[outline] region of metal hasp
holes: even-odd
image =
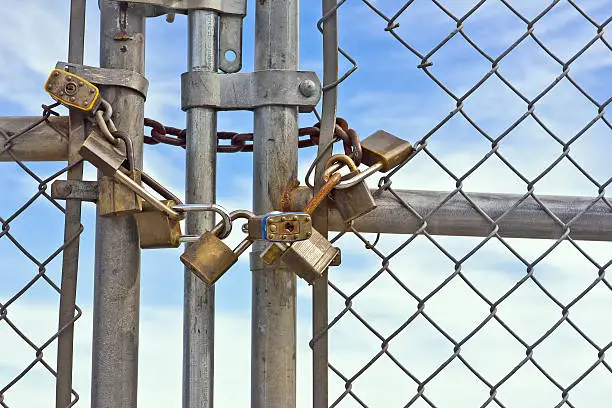
[[[145,100],[148,92],[148,80],[141,74],[134,71],[123,69],[108,69],[64,62],[59,61],[56,65],[56,69],[62,70],[69,69],[71,73],[85,79],[93,84],[107,86],[117,86],[129,88],[139,93]]]
[[[298,106],[301,112],[311,112],[319,101],[322,93],[320,81],[315,72],[304,71],[266,70],[249,73],[221,74],[197,71],[184,73],[181,78],[182,92],[182,109],[186,110],[192,107],[209,107],[224,111],[233,110],[252,110],[264,106]]]
[[[295,272],[280,263],[273,265],[252,262],[253,280],[252,303],[251,382],[251,408],[296,408],[296,296],[297,278]],[[253,202],[255,214],[261,215],[279,209],[283,190],[293,180],[297,178],[297,165],[298,107],[283,104],[261,106],[254,109],[253,186]],[[299,0],[269,0],[255,2],[255,71],[286,70],[290,73],[299,70]],[[264,241],[255,241],[251,257],[259,260],[260,253],[269,244]]]
[[[207,11],[212,12],[219,16],[219,47],[215,51],[218,56],[218,68],[224,72],[229,73],[239,72],[242,67],[242,40],[243,20],[246,15],[246,0],[132,0],[131,3],[143,4],[147,5],[146,9],[147,17],[154,17],[166,14],[189,14],[195,11]]]
[[[91,404],[91,408],[124,407],[137,407],[139,324],[140,290],[140,250],[136,220],[131,216],[110,218],[97,216],[95,250]],[[145,49],[145,17],[141,7],[131,7],[126,3],[107,0],[100,0],[101,19],[100,32],[100,65],[104,68],[134,71],[142,75],[144,71]],[[106,86],[101,90],[103,98],[115,108],[113,117],[117,128],[131,138],[133,144],[136,170],[142,170],[142,149],[144,118],[144,98],[141,93],[123,86]]]

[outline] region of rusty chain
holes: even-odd
[[[159,122],[149,118],[145,118],[143,126],[151,128],[150,135],[145,134],[143,143],[153,145],[160,144],[166,144],[186,148],[186,130],[164,125]],[[217,148],[217,152],[222,153],[253,152],[253,133],[243,133],[222,131],[217,133],[218,141]],[[353,129],[349,128],[347,121],[341,118],[337,118],[337,125],[334,132],[335,140],[342,140],[345,153],[353,158],[357,165],[361,162],[361,149],[360,140],[357,132]],[[304,148],[318,145],[320,131],[318,122],[314,126],[300,128],[298,134],[301,139],[298,140],[298,148]],[[221,144],[223,140],[231,142],[228,144]]]

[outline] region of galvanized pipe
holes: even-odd
[[[214,366],[214,288],[208,286],[187,269],[185,268],[183,340],[183,408],[211,408],[213,404]],[[214,203],[216,194],[216,143],[217,114],[214,109],[197,107],[187,110],[186,163],[186,203]],[[216,72],[218,68],[218,14],[212,11],[196,10],[189,12],[188,20],[189,32],[189,40],[188,70],[193,71],[207,71]],[[187,215],[186,225],[188,234],[200,234],[213,228],[215,224],[214,212],[192,212]]]
[[[46,121],[26,133],[11,141],[10,151],[0,144],[0,162],[13,162],[13,154],[18,161],[68,161],[69,117],[65,116],[60,117],[52,116]],[[12,131],[24,129],[40,119],[40,116],[33,117],[25,116],[18,116],[14,117],[0,117],[0,129],[7,131]],[[5,143],[1,139],[0,143]]]
[[[259,241],[254,244],[251,267],[253,275],[252,311],[251,406],[255,408],[294,408],[296,404],[296,275],[285,267],[264,265],[258,257],[266,245]],[[297,176],[298,107],[266,106],[254,110],[254,137],[253,178],[254,212],[260,214],[279,209],[282,192],[285,186]],[[268,0],[256,2],[255,55],[255,70],[284,69],[297,71],[299,58],[298,41],[298,20],[299,0]]]
[[[73,238],[78,234],[81,224],[81,200],[66,200],[64,242],[72,242],[63,250],[61,287],[58,328],[59,332],[58,340],[57,361],[56,408],[67,408],[71,402],[73,358],[74,325],[73,321],[75,314],[80,238]],[[83,64],[86,9],[86,0],[71,0],[68,61],[77,64]],[[85,137],[86,126],[82,112],[71,112],[69,117],[70,123],[68,162],[72,166],[81,159],[78,151]],[[83,180],[83,164],[81,163],[68,170],[67,180]]]
[[[92,387],[91,408],[133,408],[137,406],[140,273],[140,250],[136,223],[133,216],[107,218],[98,216],[96,220],[96,229],[92,369]],[[110,0],[101,0],[99,4],[101,13],[100,52],[100,67],[124,69],[144,73],[145,18],[143,7]],[[103,98],[110,102],[114,109],[113,119],[117,127],[131,138],[135,157],[135,167],[142,170],[142,155],[144,112],[144,99],[139,93],[124,87],[107,86],[102,89]]]
[[[427,219],[427,232],[434,235],[486,237],[493,229],[493,225],[459,193],[446,202]],[[358,231],[368,233],[412,234],[421,229],[422,221],[389,192],[383,192],[380,196],[375,195],[377,208],[354,221],[354,226]],[[498,222],[500,235],[509,238],[524,238],[557,239],[563,234],[563,228],[549,216],[539,203],[528,196],[521,204]],[[571,237],[577,240],[612,241],[612,209],[605,203],[599,200],[571,224]],[[557,196],[537,195],[538,199],[563,222],[568,222],[585,209],[594,201],[595,197]],[[481,210],[494,220],[516,204],[523,196],[516,194],[469,193],[467,194]],[[449,192],[431,191],[393,190],[397,195],[421,216],[426,216],[448,197]],[[307,187],[299,187],[294,196],[294,208],[303,208],[312,196],[312,190]],[[330,206],[329,217],[329,230],[342,231],[346,228],[338,211]]]

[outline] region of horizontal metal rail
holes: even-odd
[[[16,138],[11,140],[11,152],[17,160],[24,161],[68,161],[68,146],[69,116],[56,117],[52,116],[46,121],[35,127],[31,130]],[[0,129],[9,130],[14,132],[26,128],[41,119],[39,117],[18,116],[16,117],[0,117]],[[4,146],[4,141],[0,139],[0,162],[14,161],[14,159],[8,152],[7,146]],[[8,137],[13,136],[9,132]]]
[[[449,196],[449,192],[433,191],[393,190],[400,199],[410,205],[416,214],[406,207],[390,192],[386,191],[376,196],[377,208],[354,221],[354,227],[359,231],[365,233],[382,233],[411,234],[416,232],[424,225],[419,215],[424,218]],[[578,240],[605,241],[612,241],[612,208],[601,199],[591,206],[596,197],[556,196],[536,195],[539,201],[551,212],[566,224],[580,213],[581,215],[570,225],[571,237]],[[433,235],[485,237],[495,228],[462,194],[455,194],[427,219],[427,232]],[[548,214],[542,205],[529,196],[498,222],[500,236],[511,238],[524,238],[557,239],[563,234],[564,228]],[[481,211],[488,215],[492,220],[496,220],[519,201],[524,195],[512,194],[466,193]],[[312,196],[312,190],[307,187],[299,187],[294,196],[294,208],[303,208]],[[346,229],[338,211],[330,205],[329,220],[329,230],[340,231]]]

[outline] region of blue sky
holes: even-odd
[[[359,69],[340,85],[339,113],[364,137],[381,128],[415,143],[428,133],[456,107],[456,103],[417,66],[421,61],[384,30],[387,23],[360,1],[348,1],[340,10],[340,44],[359,62]],[[180,399],[182,275],[179,250],[143,250],[142,269],[139,400],[141,405],[177,404]],[[0,72],[0,115],[36,115],[49,99],[41,87],[56,61],[66,59],[68,0],[48,9],[35,0],[7,0],[5,24],[0,29],[0,61],[13,69]],[[250,274],[246,255],[217,285],[216,399],[219,406],[245,406],[249,400]],[[175,127],[184,127],[185,119],[180,107],[180,74],[186,70],[186,18],[178,15],[175,23],[167,24],[163,17],[147,21],[147,74],[150,84],[145,115]],[[83,398],[78,406],[87,406],[90,376],[94,205],[84,204],[78,301],[86,313],[77,324],[75,386]],[[563,147],[530,118],[526,119],[501,141],[499,151],[526,179],[534,179],[561,155]],[[390,269],[419,296],[425,296],[454,271],[455,264],[422,235],[391,260]],[[459,178],[490,151],[491,143],[457,114],[429,139],[428,150]],[[465,112],[494,139],[527,111],[527,105],[494,75],[464,101]],[[494,300],[500,297],[524,276],[526,267],[497,240],[491,240],[461,266],[473,284]],[[386,273],[353,299],[353,307],[386,337],[396,330],[418,306]],[[421,316],[390,343],[390,351],[422,380],[452,354],[452,345]],[[461,339],[488,315],[488,307],[467,285],[456,278],[427,303],[427,313],[456,339]],[[561,301],[568,303],[597,278],[597,268],[566,241],[536,266],[537,276]],[[499,72],[529,99],[535,97],[561,74],[563,68],[528,38],[499,62]],[[561,140],[568,141],[597,114],[597,108],[564,79],[536,104],[536,113]],[[499,316],[524,338],[534,341],[560,318],[560,310],[530,281],[499,305]],[[525,349],[493,321],[463,347],[462,354],[494,384],[525,356]],[[564,61],[571,57],[598,33],[566,0],[562,0],[534,26],[534,35]],[[460,96],[491,70],[491,64],[458,35],[432,56],[431,72],[452,92]],[[597,359],[597,352],[564,323],[535,353],[537,359],[565,387]],[[500,1],[489,0],[464,22],[464,33],[495,59],[527,29]],[[385,356],[356,380],[352,390],[370,406],[403,407],[416,393],[416,385]],[[380,340],[349,314],[330,331],[330,361],[350,378],[380,350]],[[398,34],[424,55],[456,28],[456,23],[429,0],[416,0],[398,19]],[[58,210],[40,199],[11,224],[11,232],[36,255],[44,259],[61,244],[63,220]],[[489,389],[456,360],[426,387],[425,395],[440,406],[478,407],[488,398]],[[41,281],[8,310],[12,319],[40,344],[55,330],[58,296]],[[553,406],[561,400],[560,391],[529,363],[497,391],[505,406],[537,407]],[[251,208],[251,153],[218,155],[218,202],[228,208]],[[600,103],[611,97],[612,52],[599,40],[571,65],[571,77]],[[343,267],[332,270],[331,280],[346,293],[352,293],[377,272],[382,261],[349,234],[338,241],[343,251]],[[612,147],[610,129],[599,121],[571,146],[571,156],[601,184],[611,178],[606,152]],[[601,283],[572,309],[572,318],[600,347],[609,343],[612,326],[595,315],[612,307],[612,292]],[[427,155],[420,153],[393,178],[393,188],[451,191],[457,182]],[[496,157],[490,158],[462,182],[466,192],[526,193],[528,185]],[[310,406],[310,289],[301,281],[298,290],[298,407]],[[145,169],[182,197],[184,186],[184,150],[160,145],[145,147]],[[536,183],[536,194],[596,196],[597,188],[566,159]],[[6,300],[38,272],[6,238],[0,238],[0,303]],[[0,164],[0,216],[6,218],[37,191],[38,185],[14,164]],[[321,12],[319,3],[301,2],[301,69],[321,71],[321,38],[315,26]],[[51,406],[53,386],[49,376],[42,371],[29,375],[6,396],[9,406]],[[0,388],[35,355],[0,321],[0,349],[12,351],[0,353]],[[569,394],[575,406],[599,406],[610,398],[611,373],[600,366]],[[88,11],[86,64],[98,65],[98,3],[91,0]],[[531,263],[551,247],[553,241],[512,239],[506,241]],[[435,238],[455,259],[461,259],[483,240],[479,238],[439,237]],[[219,130],[252,131],[252,113],[246,112],[220,113]],[[254,2],[250,2],[244,29],[243,72],[252,71]],[[607,0],[577,2],[599,24],[609,18],[612,4]],[[580,247],[602,265],[610,261],[610,243],[579,243]],[[510,3],[528,18],[532,18],[551,2],[521,0]],[[409,236],[383,236],[377,249],[388,255]],[[448,0],[441,3],[460,16],[477,2]],[[36,163],[27,165],[45,177],[62,167],[60,163]],[[392,0],[374,2],[386,15],[393,15],[404,2]],[[312,148],[299,151],[301,180],[315,152]],[[344,300],[332,292],[329,317],[334,317],[344,308]],[[330,402],[343,392],[344,384],[330,374]],[[61,259],[48,264],[48,275],[59,283]],[[312,113],[300,118],[302,127],[316,122]],[[53,363],[55,350],[52,345],[45,357]],[[358,406],[349,397],[340,406]],[[90,167],[85,177],[92,180],[95,173]],[[234,245],[240,238],[238,232],[229,241]],[[422,399],[412,406],[427,406]],[[341,70],[351,65],[341,60]]]

